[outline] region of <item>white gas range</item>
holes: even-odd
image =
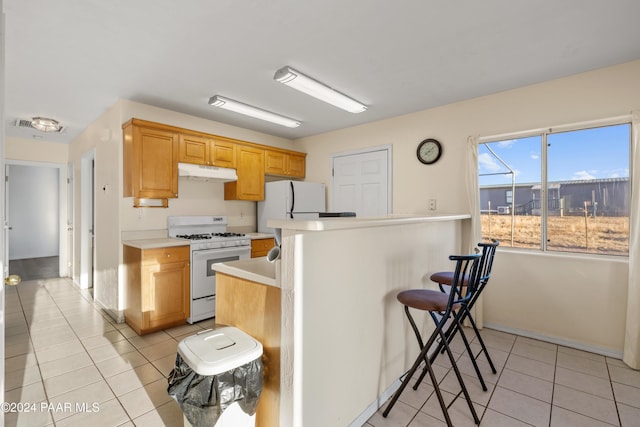
[[[227,233],[227,218],[223,216],[169,216],[168,221],[168,237],[186,239],[190,241],[191,255],[191,275],[190,279],[191,297],[190,317],[186,320],[191,323],[210,318],[215,316],[216,271],[212,268],[212,264],[250,258],[251,254],[251,239],[241,233]]]

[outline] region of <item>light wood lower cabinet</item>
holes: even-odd
[[[182,246],[151,249],[141,249],[124,245],[123,252],[126,282],[125,322],[140,335],[178,325],[184,324],[189,316],[190,304],[190,246]]]
[[[281,296],[280,288],[242,279],[217,272],[216,277],[216,324],[234,326],[245,332],[263,344],[264,381],[263,388],[256,414],[256,427],[279,427],[280,397],[280,384]]]
[[[270,249],[274,247],[275,243],[274,238],[267,238],[263,239],[255,239],[251,240],[251,257],[253,258],[266,256]]]

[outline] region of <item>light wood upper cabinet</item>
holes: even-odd
[[[178,145],[179,138],[176,132],[148,125],[143,121],[133,119],[123,125],[124,143],[123,148],[124,184],[123,197],[133,197],[137,199],[161,199],[174,198],[178,196]]]
[[[285,175],[285,158],[286,154],[284,152],[265,150],[265,173],[275,175]]]
[[[209,164],[209,151],[210,139],[191,135],[180,134],[179,139],[179,161],[181,162],[205,165]]]
[[[181,162],[221,167],[234,168],[236,164],[235,153],[236,144],[219,138],[212,138],[195,135],[181,133],[179,137],[179,161]]]
[[[236,169],[238,177],[238,181],[225,183],[225,200],[244,200],[257,201],[264,200],[264,164],[265,150],[251,146],[238,145],[236,148]]]
[[[289,176],[300,178],[304,178],[306,174],[306,155],[302,154],[297,154],[289,153],[287,157],[287,167],[286,171]]]
[[[214,138],[211,142],[211,146],[212,148],[210,157],[211,159],[212,165],[219,167],[236,168],[236,144],[232,142],[223,140],[219,138]]]
[[[282,151],[271,150],[267,149],[265,152],[265,174],[278,176],[298,178],[304,178],[306,172],[305,165],[305,155],[297,153]]]
[[[264,199],[265,174],[288,178],[304,178],[306,171],[306,154],[205,133],[137,119],[132,119],[123,125],[124,142],[123,147],[124,197],[134,197],[134,207],[149,206],[168,207],[168,199],[178,197],[178,162],[229,168],[236,168],[238,181],[225,183],[225,200],[240,200],[259,201]]]
[[[123,251],[126,281],[125,288],[125,320],[139,335],[173,326],[185,324],[190,312],[190,247],[186,246],[159,248],[155,249],[140,249],[124,245]]]

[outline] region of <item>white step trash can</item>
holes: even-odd
[[[255,427],[255,413],[263,385],[262,344],[244,332],[234,327],[222,327],[211,330],[206,330],[184,339],[179,343],[175,366],[169,377],[168,393],[179,403],[184,415],[184,425],[196,427]]]

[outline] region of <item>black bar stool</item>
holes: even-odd
[[[497,373],[496,369],[470,311],[486,286],[490,278],[495,252],[500,243],[497,239],[490,243],[479,243],[478,246],[482,250],[479,271],[479,282],[477,290],[470,300],[468,304],[461,308],[464,312],[460,320],[460,325],[467,319],[470,323],[481,346],[481,353],[484,353],[488,363],[493,373]],[[477,376],[485,392],[487,388],[476,361],[477,357],[480,353],[474,357],[463,329],[457,324],[451,324],[445,332],[449,344],[457,332],[460,332],[461,337],[468,353]],[[447,292],[446,286],[451,286],[454,279],[455,272],[449,271],[433,273],[430,277],[432,281],[438,284],[442,292]],[[431,358],[431,363],[433,363],[438,355],[444,352],[443,344],[439,344],[438,351],[434,352]],[[468,278],[465,278],[460,286],[456,288],[456,292],[463,292]],[[418,386],[426,374],[424,370],[417,382],[416,387]]]
[[[453,426],[445,403],[432,367],[431,359],[428,355],[429,350],[439,337],[440,344],[448,356],[476,425],[480,422],[463,380],[450,349],[443,329],[450,318],[452,323],[460,325],[460,320],[465,312],[465,307],[474,296],[480,280],[479,270],[481,254],[461,256],[450,256],[449,259],[456,262],[456,266],[449,294],[436,290],[422,289],[413,289],[400,292],[396,297],[404,306],[405,313],[410,323],[419,344],[421,351],[382,415],[386,418],[393,407],[422,362],[425,362],[425,371],[429,373],[434,389],[448,426]],[[435,323],[435,328],[425,343],[415,322],[409,311],[409,307],[428,312]],[[464,294],[459,290],[465,280],[466,290]],[[419,383],[413,388],[417,389]]]

